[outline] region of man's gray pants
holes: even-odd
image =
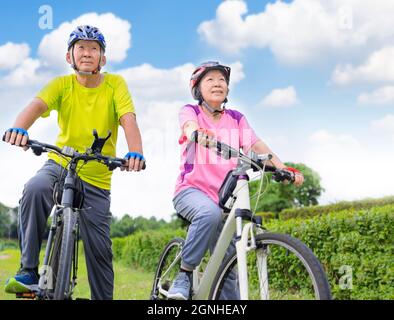
[[[188,233],[182,251],[182,255],[181,268],[188,270],[194,270],[200,263],[208,249],[212,255],[224,224],[222,214],[222,209],[210,197],[200,190],[195,188],[188,188],[177,194],[173,200],[174,206],[178,214],[191,223],[188,229]],[[238,300],[240,299],[237,281],[237,272],[233,270],[224,284],[220,300]],[[227,250],[225,257],[235,252],[235,239],[233,238]]]
[[[112,299],[114,276],[112,262],[112,252],[110,236],[110,224],[111,220],[110,207],[110,191],[99,188],[82,181],[85,189],[85,197],[83,209],[79,214],[80,228],[80,235],[83,241],[89,282],[92,299]],[[43,238],[47,224],[47,220],[54,205],[53,196],[54,185],[61,174],[62,167],[52,160],[48,160],[35,176],[28,181],[25,185],[19,208],[19,238],[21,249],[21,267],[31,269],[39,267],[39,255]]]

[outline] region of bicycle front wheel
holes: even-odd
[[[156,269],[150,300],[156,300],[167,299],[166,292],[168,291],[180,269],[181,257],[180,259],[181,252],[184,242],[183,238],[174,238],[167,244],[160,256],[158,265]]]
[[[322,300],[326,300],[331,299],[330,288],[324,271],[319,261],[310,249],[300,241],[288,235],[272,233],[264,233],[256,235],[256,248],[251,250],[247,254],[248,296],[249,300],[309,300],[313,299]],[[235,253],[224,261],[214,281],[210,295],[210,299],[216,300],[223,299],[230,287],[234,290],[239,290],[237,257]]]
[[[60,253],[54,295],[54,300],[62,300],[71,298],[71,285],[70,281],[72,260],[74,250],[76,217],[75,214],[71,208],[65,208],[63,214],[63,229]]]

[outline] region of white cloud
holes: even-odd
[[[337,66],[332,75],[332,82],[338,85],[346,85],[354,83],[367,82],[381,82],[394,81],[394,46],[385,47],[372,53],[363,64],[356,66],[349,64]]]
[[[174,210],[172,203],[172,199],[175,188],[175,182],[179,173],[180,157],[180,147],[177,142],[179,138],[180,132],[178,124],[178,111],[187,101],[174,100],[170,102],[155,101],[141,104],[145,112],[137,113],[138,122],[142,135],[144,155],[147,160],[147,167],[146,171],[139,173],[133,173],[117,172],[114,174],[112,192],[112,212],[118,214],[131,213],[135,215],[140,214],[147,216],[153,215],[159,218],[169,220]],[[127,150],[124,138],[120,136],[117,150],[120,155]],[[130,199],[129,203],[126,199]]]
[[[198,29],[199,34],[209,44],[227,53],[235,54],[248,47],[263,48],[269,48],[278,59],[284,62],[297,64],[314,62],[354,50],[369,52],[391,41],[394,22],[391,18],[394,13],[394,3],[390,0],[381,0],[378,5],[373,0],[334,0],[330,1],[322,0],[295,0],[290,3],[279,1],[267,4],[264,11],[254,14],[248,14],[246,2],[239,0],[229,0],[223,2],[218,6],[215,19],[201,23]]]
[[[377,104],[381,105],[392,104],[394,103],[394,86],[384,86],[384,87],[376,89],[376,90],[369,93],[361,93],[358,97],[357,102],[360,104],[368,105],[369,104]]]
[[[389,134],[393,140],[394,142],[394,114],[388,114],[382,118],[377,120],[372,121],[371,124],[372,129],[380,133],[385,134]]]
[[[10,71],[10,73],[0,79],[0,84],[6,87],[28,87],[30,86],[37,87],[44,84],[46,82],[54,75],[47,71],[40,70],[41,63],[38,59],[26,58],[14,69]]]
[[[298,100],[296,91],[293,86],[289,86],[289,87],[281,89],[275,89],[270,92],[267,96],[263,98],[259,105],[265,107],[272,107],[276,108],[287,107],[291,107],[296,105],[300,102]]]
[[[143,64],[138,66],[116,71],[124,77],[131,89],[134,96],[144,101],[150,101],[154,100],[159,101],[190,100],[191,96],[189,86],[190,77],[196,66],[190,63],[188,63],[169,69],[158,69],[149,64]],[[232,68],[231,77],[230,88],[243,79],[245,76],[243,72],[243,65],[238,61],[228,65]]]
[[[187,98],[190,96],[188,87],[190,76],[194,68],[192,64],[188,63],[171,69],[158,69],[149,64],[143,64],[139,66],[124,69],[117,72],[124,77],[132,91],[133,96],[137,97],[142,100],[152,100],[167,101],[175,99]]]
[[[383,175],[377,174],[373,169],[374,164],[381,168],[389,168],[394,161],[394,155],[391,149],[381,150],[376,153],[376,146],[360,140],[350,134],[335,134],[325,130],[321,130],[312,134],[309,139],[310,143],[305,154],[305,163],[318,172],[322,179],[321,184],[326,190],[321,199],[324,203],[342,200],[351,200],[360,199],[368,197],[379,197],[392,194],[393,192],[394,171],[386,170]]]
[[[44,66],[55,69],[71,70],[65,59],[67,48],[67,43],[70,33],[79,25],[91,24],[97,27],[101,30],[105,37],[107,45],[106,55],[109,63],[114,62],[121,62],[127,57],[127,51],[131,46],[131,32],[130,34],[131,25],[128,21],[120,18],[111,13],[98,14],[96,13],[86,13],[71,21],[64,22],[56,29],[44,36],[39,46],[38,51],[39,56]]]
[[[0,47],[0,70],[6,70],[15,68],[17,66],[28,57],[30,52],[30,48],[28,44],[24,43],[19,44],[8,42]]]

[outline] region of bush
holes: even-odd
[[[284,220],[272,219],[275,215],[271,213],[260,213],[267,222],[265,226],[271,231],[290,234],[304,242],[318,257],[327,273],[334,298],[339,299],[394,299],[394,205],[386,205],[362,210],[348,209],[337,212],[327,212],[323,215],[307,219],[301,218]],[[128,237],[113,239],[113,250],[115,259],[122,260],[128,264],[143,268],[148,271],[154,272],[159,258],[164,247],[169,240],[176,237],[185,237],[186,229],[162,229],[160,230],[138,232]],[[349,273],[350,269],[352,273],[352,289],[341,287],[341,283]],[[362,202],[365,206],[370,204],[369,200]],[[344,284],[350,285],[350,281]]]
[[[292,219],[285,221],[278,221],[272,220],[267,226],[269,230],[290,234],[301,240],[312,249],[323,265],[328,275],[333,294],[336,299],[394,299],[394,251],[393,247],[394,239],[394,204],[356,211],[352,209],[329,213],[325,215],[306,220],[300,219]],[[352,289],[341,289],[340,282],[344,280],[346,270],[352,270]]]
[[[113,244],[112,246],[115,260],[121,260],[129,265],[140,267],[148,271],[154,272],[156,268],[160,255],[165,246],[172,238],[179,237],[185,237],[186,233],[185,229],[178,229],[174,230],[168,229],[159,229],[161,230],[141,231],[137,232],[134,234],[125,238],[119,238],[113,239]]]
[[[7,249],[17,249],[19,247],[18,242],[19,241],[14,240],[10,240],[0,239],[0,252],[3,251]]]
[[[383,197],[385,198],[373,199],[367,199],[359,201],[344,201],[333,204],[322,206],[316,206],[306,207],[294,209],[286,209],[282,210],[279,214],[279,219],[284,220],[295,218],[311,218],[311,217],[324,215],[335,211],[339,211],[349,209],[367,209],[379,206],[384,206],[390,204],[394,204],[394,196]]]

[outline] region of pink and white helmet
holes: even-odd
[[[190,87],[191,93],[194,99],[201,101],[202,99],[201,93],[199,88],[199,84],[204,75],[208,72],[212,70],[218,70],[223,73],[224,77],[229,85],[231,68],[227,66],[222,65],[218,62],[213,61],[209,61],[203,63],[195,69],[193,73],[192,74],[190,81]]]

